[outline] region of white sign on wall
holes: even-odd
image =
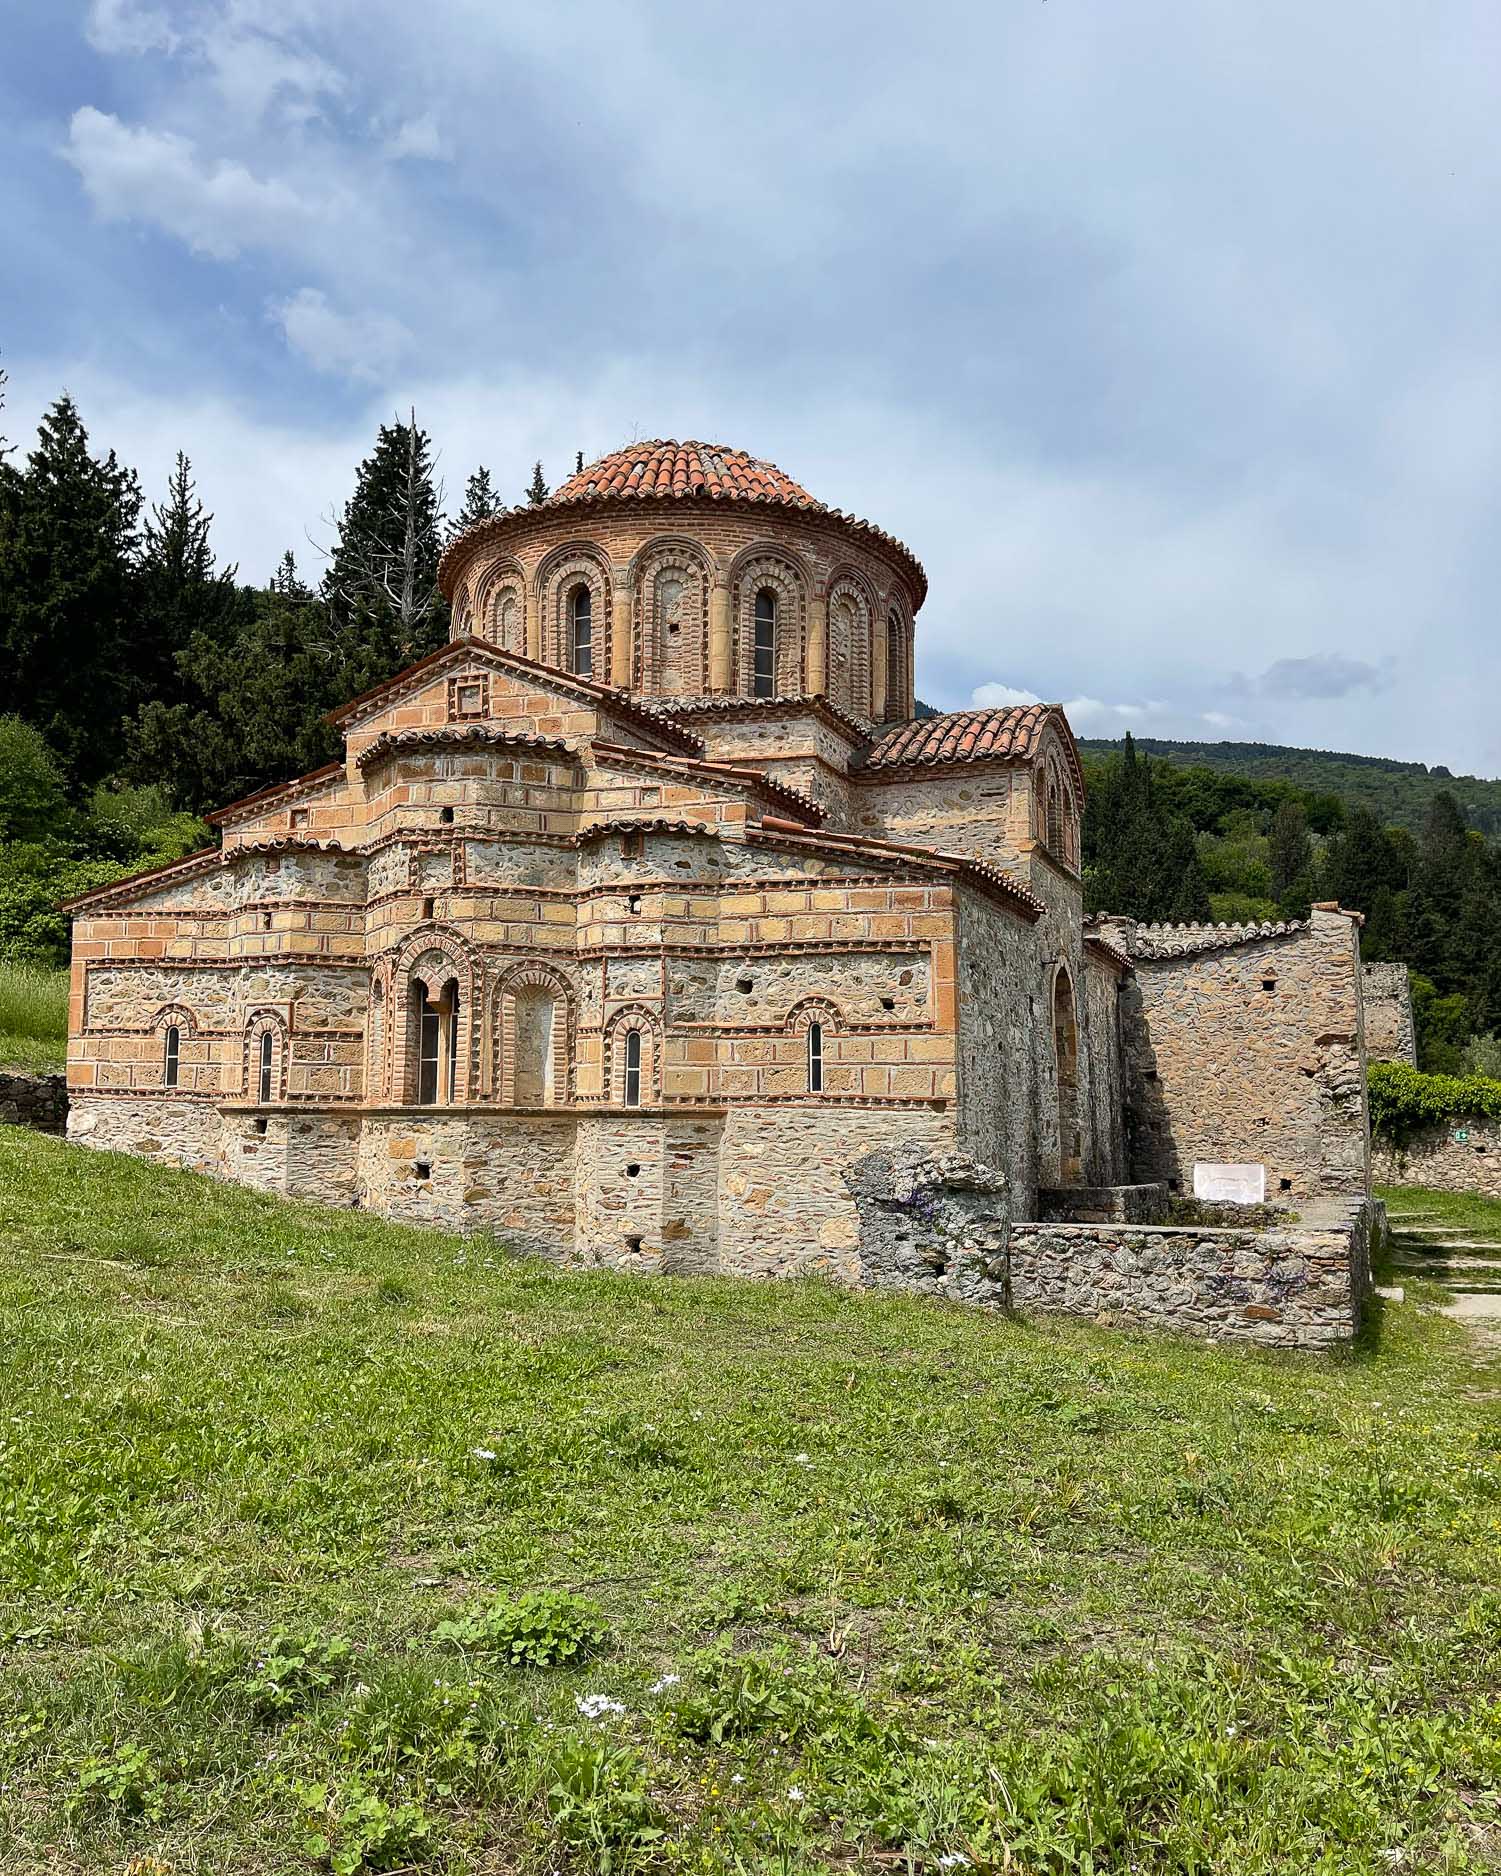
[[[1265,1202],[1266,1168],[1262,1163],[1196,1163],[1193,1169],[1193,1194],[1198,1199],[1246,1204],[1260,1204]]]

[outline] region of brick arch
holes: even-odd
[[[849,564],[837,569],[828,584],[829,649],[828,654],[828,694],[833,702],[863,718],[871,717],[871,656],[877,601],[875,593],[861,572]]]
[[[459,933],[447,927],[426,927],[411,935],[392,955],[389,969],[386,1022],[389,1039],[387,1054],[390,1092],[404,1105],[416,1102],[417,1031],[412,1019],[412,988],[420,979],[430,991],[455,982],[459,997],[457,1042],[454,1054],[455,1073],[452,1099],[455,1104],[472,1098],[480,1026],[476,1021],[477,1001],[483,994],[484,979],[482,962]],[[433,957],[443,960],[435,973],[428,962]]]
[[[575,541],[556,548],[540,562],[533,582],[541,629],[541,659],[559,669],[573,670],[568,611],[572,593],[582,584],[589,590],[591,602],[591,677],[597,682],[608,683],[611,666],[611,632],[612,579],[609,559],[599,547],[587,541]]]
[[[625,1036],[633,1030],[642,1034],[640,1081],[642,1107],[660,1103],[662,1060],[662,1027],[659,1015],[647,1004],[630,1004],[615,1011],[605,1025],[603,1033],[603,1094],[606,1105],[624,1102],[625,1066]]]
[[[191,1071],[203,1065],[195,1060],[196,1050],[190,1052],[185,1045],[197,1041],[198,1027],[196,1016],[188,1006],[170,1002],[160,1007],[152,1017],[148,1032],[156,1038],[155,1068],[158,1087],[163,1092],[180,1092],[190,1089],[193,1084]],[[165,1079],[166,1033],[175,1026],[178,1030],[177,1079],[169,1089]]]
[[[525,654],[525,573],[519,561],[509,556],[487,565],[475,578],[468,628],[477,635],[507,651]]]
[[[738,695],[754,695],[754,611],[756,595],[765,588],[775,592],[777,603],[774,693],[780,695],[799,695],[806,687],[807,607],[813,584],[802,558],[774,544],[746,550],[733,563],[730,582],[732,616],[735,636],[734,665]]]
[[[1051,743],[1045,749],[1034,770],[1033,801],[1034,835],[1057,862],[1078,871],[1081,803],[1077,798],[1067,766],[1056,746]]]
[[[667,536],[648,541],[631,560],[628,577],[633,617],[633,683],[648,695],[693,696],[707,693],[709,682],[709,597],[712,585],[712,567],[701,545],[685,537]],[[676,577],[683,585],[676,631],[672,630],[673,621],[665,616],[663,586]]]
[[[884,603],[887,631],[886,721],[905,722],[912,716],[914,706],[913,623],[910,611],[899,594],[894,591],[887,594]]]
[[[542,961],[525,961],[506,970],[494,992],[494,1043],[493,1082],[496,1100],[504,1106],[528,1105],[567,1106],[572,1098],[576,1024],[576,1001],[572,987],[561,971]],[[519,1000],[529,992],[548,993],[553,1003],[549,1040],[550,1072],[540,1102],[518,1102],[517,1087],[518,1080]]]
[[[789,1034],[804,1031],[814,1022],[820,1022],[829,1033],[839,1033],[845,1026],[843,1017],[835,1004],[825,997],[812,996],[799,1000],[790,1008],[785,1019],[785,1027]]]
[[[287,1022],[276,1009],[260,1008],[251,1011],[247,1019],[242,1048],[243,1064],[242,1092],[246,1100],[259,1101],[259,1061],[260,1037],[269,1032],[273,1038],[272,1075],[272,1099],[279,1102],[287,1099],[289,1040]]]

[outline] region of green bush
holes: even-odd
[[[602,1647],[609,1634],[599,1607],[585,1599],[557,1591],[538,1590],[515,1597],[499,1596],[435,1627],[433,1634],[436,1641],[453,1643],[467,1650],[507,1654],[512,1665],[549,1666],[581,1662]]]
[[[1422,1128],[1471,1117],[1501,1118],[1501,1082],[1477,1075],[1455,1076],[1424,1073],[1404,1063],[1373,1063],[1368,1070],[1371,1122],[1374,1135],[1400,1145]]]

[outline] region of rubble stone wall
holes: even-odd
[[[1374,1152],[1374,1177],[1382,1185],[1411,1185],[1501,1199],[1501,1122],[1489,1117],[1460,1117],[1441,1126],[1426,1127],[1400,1146],[1378,1138]]]
[[[1402,963],[1372,963],[1363,965],[1363,999],[1367,1056],[1369,1060],[1401,1062],[1417,1067],[1415,1024],[1408,968]]]
[[[68,1111],[68,1092],[65,1074],[37,1074],[0,1070],[0,1124],[22,1125],[44,1132],[62,1134],[65,1130]]]

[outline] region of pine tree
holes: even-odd
[[[90,783],[111,771],[122,746],[122,721],[145,695],[159,661],[136,616],[136,568],[141,495],[135,475],[120,466],[112,450],[101,462],[90,453],[88,435],[71,398],[64,393],[42,419],[36,445],[19,473],[8,473],[5,498],[0,507],[0,663],[7,676],[7,703],[42,731],[76,781]]]
[[[154,701],[170,701],[178,689],[176,661],[199,632],[220,639],[237,635],[250,616],[251,602],[238,586],[236,567],[217,568],[208,536],[213,518],[198,499],[188,459],[179,451],[165,502],[154,506],[144,526],[138,585],[138,612],[145,642],[155,654],[159,669],[145,673]]]
[[[472,527],[504,511],[504,504],[494,487],[488,469],[481,465],[467,480],[462,507],[449,528],[449,539],[454,539]]]
[[[322,586],[334,643],[345,673],[346,695],[356,695],[441,646],[448,638],[449,610],[437,586],[437,567],[442,548],[441,491],[435,483],[430,437],[417,427],[414,412],[407,421],[381,425],[374,450],[359,467],[355,490],[338,523],[338,537]]]
[[[1285,800],[1276,809],[1269,832],[1269,863],[1272,893],[1284,918],[1307,917],[1312,896],[1313,849],[1304,808],[1297,802]]]
[[[1159,798],[1152,759],[1140,756],[1129,732],[1121,755],[1106,762],[1091,791],[1084,826],[1086,893],[1089,909],[1114,912],[1146,921],[1194,922],[1208,918],[1210,911],[1208,888],[1198,856],[1193,826],[1186,816],[1171,813]]]
[[[534,465],[533,475],[525,496],[528,503],[534,506],[539,505],[547,499],[550,491],[544,478],[542,462],[538,460]]]

